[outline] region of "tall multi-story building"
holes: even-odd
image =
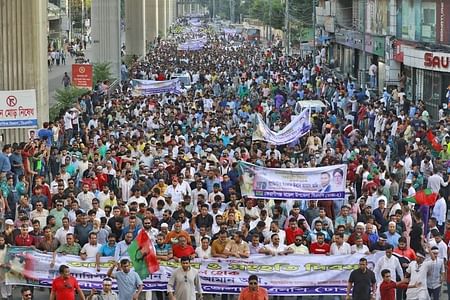
[[[349,74],[361,81],[364,75],[366,82],[369,65],[373,64],[377,65],[378,85],[377,89],[381,91],[383,87],[398,86],[401,77],[406,78],[405,92],[407,97],[412,100],[422,99],[426,101],[428,111],[436,117],[439,108],[445,101],[445,96],[450,83],[450,0],[316,0],[316,38],[322,47],[326,48],[329,61],[333,58],[334,64],[342,74]]]

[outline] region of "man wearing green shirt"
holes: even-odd
[[[66,235],[66,239],[67,243],[58,247],[55,252],[54,258],[57,252],[58,253],[65,255],[74,255],[78,256],[80,252],[81,248],[81,247],[77,242],[76,244],[74,236],[71,232]]]

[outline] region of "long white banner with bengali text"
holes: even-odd
[[[347,281],[351,271],[358,268],[359,259],[365,255],[359,254],[339,256],[309,255],[294,255],[271,257],[259,255],[246,259],[218,259],[196,260],[192,262],[192,267],[199,271],[203,292],[208,293],[239,293],[242,288],[246,287],[249,275],[255,274],[259,277],[260,285],[268,289],[271,295],[345,295]],[[58,269],[61,264],[68,265],[72,274],[78,281],[82,289],[101,289],[102,281],[106,276],[107,271],[113,262],[112,257],[101,257],[100,269],[97,273],[94,259],[82,261],[78,256],[65,255],[59,255],[53,268],[50,265],[52,258],[51,254],[38,251],[28,247],[9,247],[5,260],[6,284],[11,285],[30,285],[42,287],[50,287],[52,281],[58,274]],[[181,264],[171,261],[163,261],[159,272],[150,275],[144,282],[144,290],[151,291],[166,291],[167,283],[172,273]],[[373,269],[375,263],[383,253],[365,256],[368,261],[369,268]]]
[[[252,135],[252,141],[265,141],[275,145],[283,145],[291,143],[297,141],[301,137],[308,133],[311,128],[310,116],[310,112],[309,108],[304,110],[298,115],[293,116],[290,123],[278,132],[272,131],[262,118],[260,114],[257,114],[257,120],[256,127]]]

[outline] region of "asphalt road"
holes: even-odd
[[[48,84],[49,98],[49,102],[50,108],[55,102],[55,91],[58,89],[63,88],[62,79],[64,75],[64,72],[67,72],[71,79],[72,78],[71,69],[72,64],[76,61],[68,54],[66,60],[66,64],[57,66],[56,65],[52,66],[51,70],[48,71]],[[85,57],[88,59],[92,59],[91,56],[92,55],[91,51],[91,47],[89,44],[85,53]]]

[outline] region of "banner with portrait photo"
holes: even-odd
[[[345,194],[347,167],[345,164],[322,167],[312,168],[267,168],[240,161],[239,163],[240,173],[240,179],[241,195],[252,198],[290,200],[311,200],[320,199],[339,200],[345,198]]]

